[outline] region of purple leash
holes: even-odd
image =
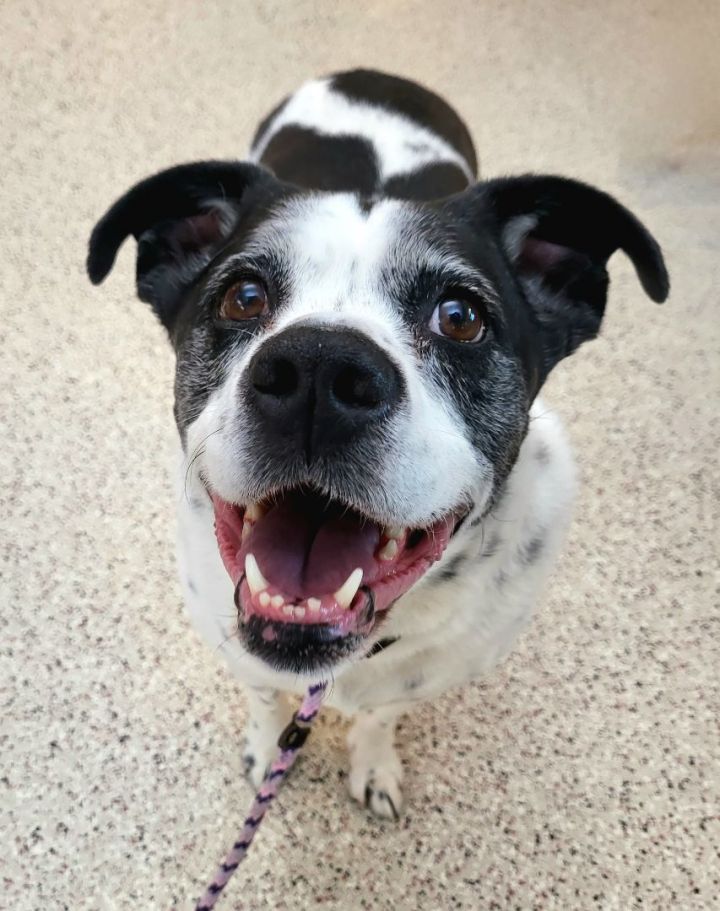
[[[309,734],[312,723],[318,713],[327,685],[323,682],[310,687],[299,709],[278,739],[279,754],[271,766],[254,800],[239,836],[196,906],[195,911],[208,911],[212,909],[234,872],[245,857],[256,832],[270,804],[277,794],[287,773],[290,769]]]

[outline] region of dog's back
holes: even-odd
[[[448,195],[465,189],[477,176],[476,154],[467,128],[455,111],[439,96],[411,81],[369,70],[354,70],[309,82],[275,108],[260,125],[254,138],[250,158],[268,167],[279,177],[305,188],[329,191],[352,191],[370,199],[380,196],[425,200]]]

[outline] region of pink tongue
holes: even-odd
[[[373,522],[363,522],[353,514],[335,515],[313,513],[298,502],[289,499],[272,508],[257,522],[247,543],[245,550],[254,554],[262,573],[271,584],[290,598],[303,598],[330,594],[339,588],[355,568],[361,567],[367,577],[376,565],[374,554],[379,544],[380,530]]]

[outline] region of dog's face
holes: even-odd
[[[276,667],[310,672],[365,649],[388,609],[424,575],[468,516],[483,516],[501,491],[526,432],[529,407],[553,364],[598,332],[605,305],[608,257],[620,246],[629,254],[649,295],[659,301],[667,294],[667,278],[657,245],[629,212],[597,190],[557,178],[525,178],[487,183],[441,202],[364,201],[351,194],[307,193],[281,183],[252,165],[198,164],[167,171],[129,191],[98,225],[91,242],[90,274],[98,282],[110,270],[117,247],[129,232],[138,237],[138,288],[167,326],[177,354],[175,414],[188,457],[213,498],[219,549],[236,588],[240,632],[246,647]]]

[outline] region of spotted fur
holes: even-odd
[[[558,362],[599,331],[608,294],[607,260],[617,248],[628,253],[649,296],[660,301],[669,287],[659,246],[632,214],[605,193],[564,178],[528,176],[476,183],[476,153],[460,117],[441,98],[405,79],[355,70],[309,83],[274,109],[257,130],[248,162],[202,162],[173,169],[139,183],[112,207],[93,232],[87,269],[95,283],[105,278],[126,235],[138,238],[137,290],[164,323],[177,355],[174,410],[179,432],[179,561],[189,613],[202,636],[249,688],[251,716],[245,760],[250,776],[262,775],[284,721],[283,693],[302,693],[307,683],[300,675],[275,669],[240,644],[233,618],[233,588],[217,551],[208,487],[230,502],[251,502],[285,487],[308,483],[384,524],[424,527],[452,511],[465,515],[440,562],[390,609],[374,637],[337,652],[328,702],[357,720],[350,734],[350,793],[379,814],[395,819],[401,807],[401,768],[393,744],[394,720],[412,705],[487,672],[506,654],[529,619],[567,528],[574,486],[573,462],[559,421],[537,399],[544,380]],[[354,447],[311,461],[267,441],[247,398],[248,364],[262,346],[297,326],[366,336],[395,366],[404,392],[400,406]],[[486,331],[479,344],[462,344],[440,337],[428,328],[436,302],[452,292],[471,296],[483,307]],[[271,295],[270,312],[251,324],[227,325],[218,320],[218,300],[229,285],[248,272],[262,277]]]

